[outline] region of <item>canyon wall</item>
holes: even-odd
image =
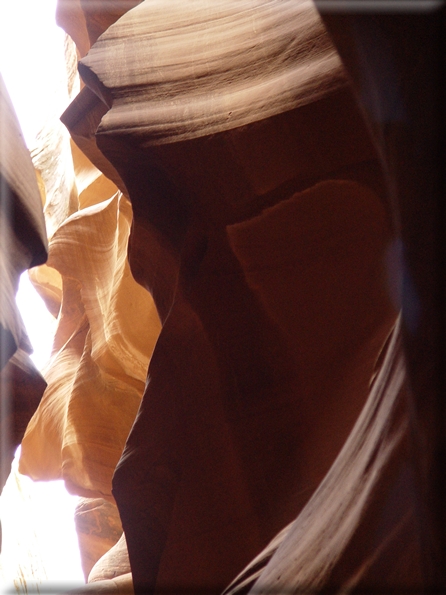
[[[356,17],[351,20],[324,11],[325,2],[248,0],[144,2],[59,2],[58,18],[76,44],[83,86],[61,118],[71,135],[69,199],[63,216],[50,216],[49,263],[35,272],[34,281],[59,319],[44,397],[22,441],[21,471],[36,479],[63,478],[70,491],[84,497],[76,515],[88,592],[182,593],[315,592],[412,592],[442,585],[441,485],[441,345],[441,263],[438,234],[438,179],[431,178],[430,207],[423,211],[423,183],[438,147],[433,132],[423,145],[424,126],[414,123],[423,105],[427,111],[426,129],[431,129],[438,114],[432,87],[411,92],[410,77],[423,83],[425,70],[411,67],[414,54],[400,50],[410,30],[414,40],[440,34],[432,16],[422,21]],[[422,66],[433,60],[433,49],[420,53]],[[397,80],[396,104],[388,88]],[[354,36],[364,30],[362,46]]]
[[[38,183],[28,150],[25,144],[16,115],[3,80],[0,75],[0,122],[2,143],[0,149],[0,356],[0,493],[10,472],[14,453],[20,443],[27,425],[39,402],[46,384],[28,356],[33,351],[15,301],[20,275],[29,268],[44,263],[47,257],[47,238]]]

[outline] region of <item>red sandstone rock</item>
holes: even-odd
[[[47,242],[39,190],[33,166],[21,132],[19,124],[3,81],[0,76],[0,119],[2,146],[0,153],[0,342],[0,367],[1,372],[0,393],[1,406],[0,419],[1,446],[0,459],[0,491],[4,486],[15,450],[19,444],[26,426],[40,399],[46,383],[25,355],[33,352],[15,301],[20,275],[28,268],[45,262],[47,255]],[[15,355],[14,361],[7,361]]]
[[[343,73],[309,4],[286,3],[282,11],[265,2],[257,14],[248,3],[215,8],[213,16],[204,4],[173,5],[169,14],[154,2],[146,2],[125,15],[104,34],[82,62],[81,71],[87,83],[111,108],[103,118],[96,135],[98,146],[120,174],[133,205],[134,221],[129,253],[133,274],[153,295],[163,326],[149,369],[149,380],[140,411],[114,478],[114,492],[124,524],[136,592],[190,589],[218,592],[284,526],[297,516],[332,465],[367,398],[375,361],[397,313],[390,299],[385,271],[386,254],[392,240],[377,159],[349,89],[338,90]],[[298,58],[286,44],[288,25],[302,51]],[[306,36],[317,32],[319,46],[308,56]],[[306,72],[315,87],[299,78],[300,67],[312,64]],[[265,58],[261,68],[252,67],[257,50]],[[263,103],[256,100],[258,88],[266,89]],[[136,56],[133,71],[127,67],[130,54]],[[303,21],[306,27],[301,38],[296,32]],[[219,35],[233,44],[217,43]],[[252,44],[253,53],[242,50]]]
[[[122,215],[129,226],[129,204],[119,195],[95,206],[94,189],[83,196],[87,202],[55,232],[52,261],[64,278],[62,313],[53,378],[45,405],[50,426],[59,415],[67,431],[54,430],[56,469],[61,468],[74,491],[109,497],[110,478],[130,427],[130,433],[112,481],[125,533],[131,573],[123,537],[92,569],[85,592],[121,592],[134,584],[136,593],[219,592],[248,593],[254,580],[263,593],[276,586],[282,589],[422,589],[442,573],[431,569],[439,559],[435,487],[425,472],[435,460],[439,426],[432,421],[438,402],[438,336],[431,331],[439,314],[428,293],[438,299],[438,266],[431,281],[428,255],[439,255],[424,246],[421,235],[436,226],[431,207],[418,230],[416,216],[432,147],[423,145],[421,168],[405,160],[423,136],[422,124],[406,128],[378,120],[387,96],[385,69],[364,82],[347,20],[324,16],[348,75],[312,3],[304,1],[229,0],[224,3],[146,1],[124,14],[111,1],[103,14],[85,2],[61,5],[61,17],[84,56],[79,68],[87,85],[62,117],[75,141],[93,164],[109,176],[131,201],[133,216],[128,258],[134,278],[152,295],[162,326],[150,363],[143,399],[132,428],[136,408],[120,409],[137,376],[129,364],[121,375],[125,349],[117,359],[106,336],[112,319],[140,342],[146,332],[155,344],[154,317],[128,311],[98,297],[107,265],[103,258],[90,258],[84,248],[97,236],[99,248]],[[403,298],[403,345],[409,355],[409,389],[398,322],[401,264],[396,256],[400,230],[410,252],[408,263],[421,292],[422,330],[410,337],[410,295]],[[376,18],[372,23],[397,35],[362,47],[370,54],[391,48],[395,53],[410,116],[416,115],[421,92],[412,90],[402,30]],[[421,412],[422,445],[413,442],[412,402]],[[28,429],[39,445],[44,415]],[[28,454],[28,464],[41,474],[42,463]],[[84,164],[75,176],[87,180],[91,166]],[[377,83],[367,122],[367,96]],[[118,436],[108,457],[110,427]],[[427,529],[419,529],[423,510],[428,512]],[[102,273],[99,283],[90,266],[94,261]],[[370,32],[371,21],[352,20]],[[71,368],[64,378],[59,371],[69,360]],[[102,470],[91,455],[100,451]],[[75,238],[77,257],[67,251]],[[118,384],[124,398],[112,399]],[[427,379],[431,356],[435,375]],[[74,431],[83,436],[78,442],[70,440]],[[430,551],[435,562],[423,566]],[[395,194],[389,170],[399,185]],[[425,66],[431,51],[421,52]],[[128,287],[129,303],[137,289]],[[100,376],[98,392],[91,382]]]

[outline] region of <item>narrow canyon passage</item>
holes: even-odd
[[[2,181],[19,216],[1,213],[11,240],[0,261],[10,284],[1,286],[2,362],[27,345],[13,301],[19,274],[25,270],[57,323],[50,359],[13,445],[22,443],[18,471],[36,481],[63,480],[69,492],[79,497],[74,515],[85,584],[74,591],[147,594],[338,593],[415,593],[442,588],[444,564],[442,452],[443,263],[441,181],[436,168],[441,144],[436,128],[442,112],[439,67],[442,3],[420,13],[329,11],[323,0],[195,0],[57,1],[56,21],[64,30],[65,106],[41,128],[29,155],[12,112],[7,118],[12,137],[0,156]],[[2,456],[2,474],[9,472],[10,461]]]

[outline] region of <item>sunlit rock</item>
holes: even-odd
[[[82,563],[82,567],[84,574],[86,580],[89,576],[92,569],[101,557],[102,558],[118,541],[122,534],[122,528],[117,507],[113,504],[103,499],[94,499],[80,498],[75,513],[75,523],[79,541]],[[125,572],[129,572],[129,567]]]
[[[48,265],[58,271],[62,278],[62,304],[54,341],[53,354],[46,373],[48,386],[38,410],[30,423],[22,445],[20,471],[36,479],[64,479],[70,491],[88,497],[111,497],[111,478],[140,403],[148,364],[158,333],[158,317],[152,299],[132,278],[126,256],[131,219],[130,205],[122,195],[117,194],[108,200],[81,210],[69,217],[54,234],[50,242]]]
[[[151,145],[176,142],[230,129],[275,115],[317,100],[345,84],[341,63],[311,2],[286,2],[278,9],[268,2],[220,2],[210,7],[203,1],[184,3],[177,0],[167,6],[161,1],[143,2],[127,13],[101,36],[79,66],[82,78],[108,106],[113,102],[113,109],[101,120],[101,133],[119,128],[123,135],[140,134],[142,144]]]
[[[131,571],[125,536],[123,533],[118,541],[93,567],[88,577],[88,582],[95,582],[103,580],[111,580],[121,576],[128,575]]]
[[[48,102],[52,109],[47,108],[43,123],[31,147],[31,153],[33,164],[41,180],[41,192],[44,203],[45,220],[49,239],[58,227],[69,215],[78,210],[78,196],[71,152],[70,137],[65,128],[59,119],[60,114],[70,101],[79,92],[79,78],[75,67],[77,62],[75,45],[67,36],[60,50],[65,52],[56,63],[54,75],[55,80],[53,93]]]
[[[45,262],[47,246],[45,227],[36,176],[20,128],[15,112],[2,79],[0,77],[0,96],[2,147],[0,154],[0,207],[1,243],[0,262],[2,283],[0,304],[1,354],[0,367],[3,367],[19,346],[30,352],[30,345],[15,303],[15,295],[20,274],[29,267]]]
[[[34,269],[31,280],[52,313],[58,320],[51,361],[45,373],[49,385],[42,405],[29,429],[23,445],[21,469],[35,479],[50,479],[63,478],[71,491],[90,497],[111,497],[111,477],[136,413],[144,386],[148,362],[159,327],[158,318],[150,296],[132,280],[126,258],[127,243],[131,219],[131,209],[128,201],[117,193],[117,189],[68,138],[65,126],[50,120],[39,137],[33,153],[34,164],[39,170],[40,189],[50,232],[51,257],[47,265]],[[75,407],[68,406],[72,396],[80,391],[93,407],[90,426],[85,422],[82,402],[74,396]],[[84,559],[88,559],[96,544],[92,532],[84,531],[80,544]],[[92,554],[90,567],[115,542]],[[143,327],[134,324],[131,320],[146,321],[152,331],[142,334]],[[103,432],[97,429],[95,418],[103,420]],[[88,226],[96,218],[96,231]],[[103,399],[110,405],[103,410]],[[86,465],[86,452],[91,463]],[[122,322],[121,317],[128,318],[128,323]],[[73,55],[67,50],[68,59]]]
[[[112,481],[124,528],[136,592],[190,589],[220,591],[286,525],[298,516],[334,462],[369,396],[369,386],[382,345],[395,321],[396,310],[390,299],[384,260],[393,235],[378,158],[337,56],[311,3],[230,2],[212,5],[202,2],[168,4],[152,1],[137,6],[104,32],[81,63],[80,70],[85,82],[104,103],[104,114],[96,133],[96,144],[117,170],[132,202],[134,217],[129,256],[136,279],[153,294],[163,325],[151,362],[143,403]]]
[[[35,410],[45,387],[45,382],[26,355],[33,352],[15,301],[20,276],[26,269],[45,262],[47,255],[47,240],[37,179],[12,105],[3,81],[0,76],[0,131],[2,142],[0,149],[0,354],[0,433],[1,437],[0,452],[0,493],[9,474],[14,452],[20,442],[27,423]],[[14,356],[14,361],[7,361]]]
[[[52,359],[47,370],[48,389],[23,441],[22,469],[34,477],[63,477],[71,492],[117,503],[125,534],[95,562],[80,593],[135,590],[136,594],[178,592],[240,593],[279,590],[422,590],[429,580],[425,553],[435,552],[435,499],[427,475],[439,430],[432,421],[438,374],[423,387],[433,349],[426,321],[439,314],[424,291],[420,294],[424,334],[411,335],[410,290],[403,300],[402,334],[398,318],[401,263],[394,254],[402,227],[418,282],[427,256],[417,235],[416,196],[402,175],[412,167],[399,157],[399,120],[374,121],[390,88],[357,74],[355,59],[344,48],[342,18],[332,30],[349,74],[311,1],[228,0],[224,2],[147,0],[142,3],[59,2],[59,18],[77,43],[85,86],[61,116],[72,137],[70,174],[77,204],[70,197],[60,218],[55,206],[48,267],[38,279],[47,300],[59,318]],[[418,429],[410,408],[415,402],[422,413],[423,445],[412,440]],[[389,176],[392,171],[413,202],[407,207]],[[94,534],[95,516],[85,516],[84,536]],[[413,359],[426,343],[429,349],[420,356],[423,366],[420,374]],[[403,347],[411,357],[408,382]],[[420,405],[424,394],[430,407],[426,414]],[[422,388],[413,402],[412,387]],[[94,542],[85,538],[84,554]],[[429,520],[424,533],[423,510]],[[348,82],[351,75],[358,95]]]
[[[77,589],[63,592],[66,595],[133,595],[134,592],[133,587],[132,577],[131,573],[127,573],[127,574],[119,576],[113,579],[103,580],[94,582]]]
[[[56,19],[58,24],[69,34],[74,41],[81,57],[85,56],[91,46],[107,28],[129,10],[141,2],[143,0],[106,0],[102,2],[87,2],[80,0],[58,0],[57,5]]]

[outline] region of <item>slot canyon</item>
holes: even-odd
[[[45,127],[32,154],[26,148],[6,86],[1,83],[0,230],[1,489],[8,477],[16,448],[21,444],[19,471],[35,481],[63,479],[69,492],[80,497],[74,515],[86,585],[71,594],[199,595],[322,594],[418,595],[446,593],[445,526],[444,304],[445,252],[442,148],[444,131],[444,2],[428,0],[417,9],[379,9],[379,3],[315,0],[57,0],[56,21],[66,33],[65,56],[70,103],[53,127]],[[15,302],[19,277],[25,270],[57,323],[50,363],[43,376],[31,363],[29,341]]]

